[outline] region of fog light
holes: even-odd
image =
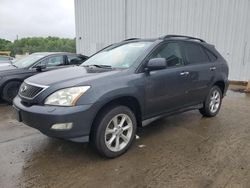
[[[61,123],[59,124],[54,124],[51,128],[51,129],[60,130],[68,130],[72,128],[73,127],[73,123]]]

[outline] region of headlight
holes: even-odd
[[[75,106],[75,105],[77,101],[80,97],[83,94],[91,87],[89,86],[81,86],[77,87],[74,87],[62,89],[55,92],[48,97],[47,97],[45,101],[45,105],[65,106]]]

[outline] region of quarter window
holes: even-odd
[[[208,62],[210,61],[207,54],[205,52],[200,45],[189,43],[185,43],[184,46],[184,51],[187,61],[188,64],[198,64]]]
[[[181,56],[181,51],[180,47],[178,43],[168,43],[163,45],[154,52],[150,58],[150,59],[157,58],[165,58],[167,62],[167,66],[170,67],[180,66],[183,65],[184,60],[183,59],[182,54]]]
[[[206,52],[211,62],[212,62],[216,61],[217,57],[211,52],[209,50],[205,49]]]

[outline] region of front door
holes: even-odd
[[[145,89],[146,96],[145,99],[146,113],[148,117],[175,110],[182,107],[186,105],[186,98],[187,82],[188,76],[186,73],[186,68],[184,65],[184,61],[179,43],[177,42],[170,42],[168,43],[162,44],[149,56],[148,60],[155,58],[165,58],[167,62],[167,68],[165,69],[152,71],[147,75],[145,75],[145,80],[146,84]]]

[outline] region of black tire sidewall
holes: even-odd
[[[7,102],[10,103],[12,103],[13,98],[10,98],[10,96],[8,96],[8,93],[10,89],[16,85],[20,85],[18,86],[20,87],[22,83],[19,81],[10,81],[12,82],[8,82],[3,88],[2,95],[2,99]],[[18,88],[16,93],[17,95],[18,93]]]
[[[205,112],[206,112],[208,116],[213,117],[217,115],[220,110],[222,101],[222,93],[221,89],[217,86],[213,86],[210,90],[210,91],[207,98],[205,102]],[[216,90],[219,92],[220,96],[220,102],[219,107],[216,112],[212,113],[209,107],[211,99],[211,97],[212,93]]]
[[[105,157],[112,158],[119,156],[127,151],[130,146],[134,140],[137,126],[137,123],[136,118],[134,114],[128,107],[124,106],[117,106],[115,107],[104,111],[103,115],[97,123],[97,127],[95,134],[95,146],[98,151],[101,155]],[[112,118],[119,114],[125,114],[129,116],[131,120],[133,125],[133,129],[131,138],[129,142],[125,148],[118,152],[114,152],[108,149],[105,143],[105,131],[108,124]]]

